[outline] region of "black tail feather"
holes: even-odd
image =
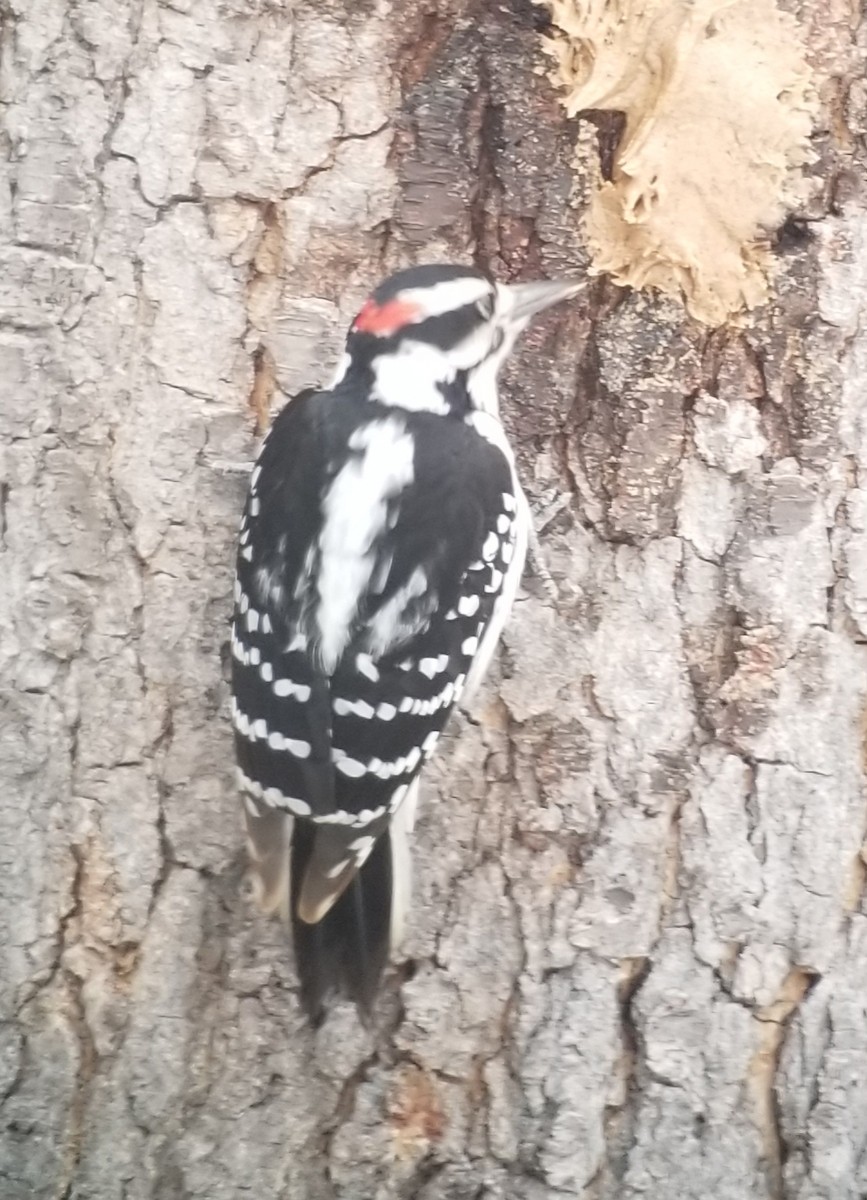
[[[293,939],[302,1006],[315,1025],[324,1019],[324,1003],[331,992],[341,992],[355,1002],[364,1017],[370,1013],[389,954],[393,878],[391,840],[387,829],[379,837],[369,857],[328,913],[317,924],[308,924],[297,918],[297,901],[316,835],[316,827],[310,822],[296,819],[292,840],[291,863],[291,906]]]

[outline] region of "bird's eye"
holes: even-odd
[[[476,304],[476,309],[481,318],[486,321],[492,317],[494,312],[494,297],[492,293],[488,293],[479,300]]]

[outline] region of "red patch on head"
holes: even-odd
[[[382,337],[391,336],[406,325],[415,322],[421,313],[420,307],[409,301],[394,299],[380,306],[370,298],[365,304],[354,321],[352,328],[354,332],[360,332]]]

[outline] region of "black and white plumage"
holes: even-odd
[[[456,703],[467,700],[489,663],[517,588],[526,552],[530,518],[498,416],[495,373],[531,314],[579,290],[577,284],[497,285],[475,269],[432,265],[400,272],[375,291],[353,324],[339,373],[329,390],[304,392],[283,408],[264,441],[254,469],[241,527],[232,636],[232,715],[251,851],[263,906],[292,920],[303,1006],[316,1019],[327,991],[343,986],[364,1010],[369,1008],[390,949],[400,936],[409,896],[409,853],[405,835],[411,829],[418,777]]]

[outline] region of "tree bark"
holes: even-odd
[[[842,3],[800,11],[823,105],[811,199],[776,237],[775,301],[743,326],[708,333],[672,302],[594,282],[583,305],[564,307],[526,335],[503,381],[504,411],[560,595],[556,605],[529,576],[476,722],[457,721],[423,787],[411,932],[370,1031],[342,1004],[316,1034],[300,1018],[286,933],[243,900],[240,805],[234,788],[225,663],[234,542],[245,483],[212,463],[252,457],[256,433],[285,394],[326,379],[347,324],[374,280],[410,260],[476,260],[504,279],[574,272],[587,266],[579,221],[588,188],[617,141],[613,118],[567,120],[540,68],[544,11],[523,0],[76,0],[5,0],[2,81],[5,117],[0,280],[0,614],[0,1197],[4,1200],[233,1200],[247,1194],[284,1200],[659,1200],[854,1200],[867,1194],[867,929],[864,762],[867,685],[867,226],[863,23]]]

